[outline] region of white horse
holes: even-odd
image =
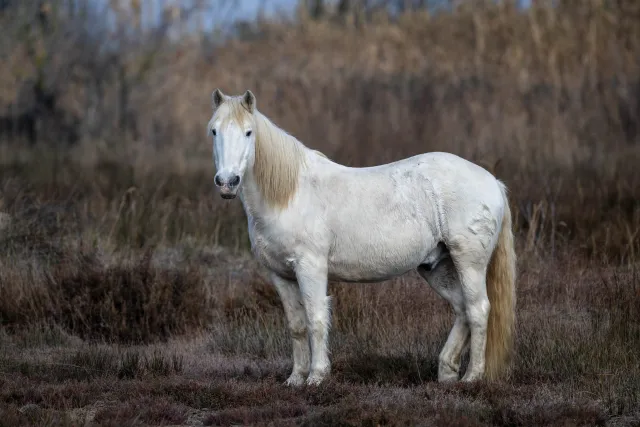
[[[497,379],[507,372],[514,334],[515,262],[510,212],[505,186],[486,170],[453,154],[434,152],[375,167],[353,168],[337,164],[280,129],[256,109],[256,97],[248,90],[241,96],[227,96],[217,89],[212,94],[213,112],[207,131],[212,135],[214,160],[217,172],[214,179],[222,198],[231,199],[239,195],[248,219],[248,230],[254,255],[268,270],[283,304],[293,341],[293,369],[287,385],[319,384],[330,372],[327,344],[330,316],[327,286],[329,280],[348,282],[379,282],[415,269],[452,306],[457,318],[439,357],[438,381],[458,380],[461,354],[469,346],[469,365],[462,380]]]

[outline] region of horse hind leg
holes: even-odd
[[[452,260],[447,256],[441,257],[436,264],[425,264],[418,267],[417,271],[429,284],[432,288],[452,306],[456,316],[454,323],[444,346],[439,355],[438,382],[447,382],[459,380],[459,375],[461,356],[469,341],[469,328],[464,307],[464,299],[459,279]]]
[[[491,245],[483,245],[477,241],[467,241],[463,244],[454,246],[460,250],[452,251],[451,255],[455,269],[460,280],[462,300],[462,304],[470,330],[470,340],[469,344],[470,350],[469,364],[462,381],[468,382],[482,379],[484,375],[486,360],[487,335],[490,306],[487,290],[486,273],[491,253],[488,249]]]

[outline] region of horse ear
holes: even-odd
[[[256,103],[256,98],[254,94],[249,90],[247,90],[243,96],[242,101],[242,102],[246,109],[252,113],[255,111]]]
[[[223,103],[226,98],[226,94],[225,96],[220,89],[217,88],[213,91],[212,96],[212,105],[214,109],[216,109]]]

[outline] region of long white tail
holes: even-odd
[[[504,212],[502,225],[497,245],[492,255],[487,272],[487,292],[491,307],[488,320],[487,337],[485,356],[485,378],[490,381],[500,379],[507,373],[511,360],[515,336],[515,316],[516,294],[515,288],[516,268],[516,254],[514,248],[511,212],[506,187],[499,181],[504,201]]]

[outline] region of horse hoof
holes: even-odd
[[[439,369],[438,376],[438,382],[443,383],[450,383],[459,381],[459,374],[455,369],[450,368],[446,365],[441,365]]]
[[[326,375],[320,374],[316,374],[312,373],[306,380],[306,384],[312,386],[316,386],[322,383]]]
[[[458,382],[460,378],[459,377],[457,373],[453,373],[449,374],[440,374],[438,378],[438,382],[443,383],[451,383]]]
[[[298,387],[303,385],[305,381],[303,375],[302,375],[298,373],[292,373],[289,377],[285,382],[284,385],[294,387]]]
[[[477,374],[473,375],[465,375],[461,380],[462,382],[467,383],[473,383],[478,382],[483,380],[483,378],[482,374]]]

